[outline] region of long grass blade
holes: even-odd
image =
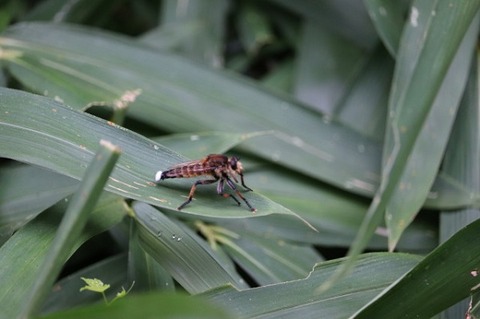
[[[34,284],[28,297],[25,301],[20,318],[29,318],[40,310],[41,305],[46,298],[50,289],[73,248],[75,243],[79,236],[89,217],[120,154],[120,150],[115,146],[107,142],[103,142],[100,149],[86,171],[85,176],[78,190],[73,197],[71,202],[59,226],[56,234],[46,255]]]

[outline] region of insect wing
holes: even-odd
[[[170,167],[169,168],[169,169],[173,169],[181,167],[197,165],[202,163],[203,159],[199,160],[195,160],[179,163],[174,165]]]
[[[174,169],[179,167],[192,166],[198,165],[207,167],[212,168],[216,167],[221,166],[228,163],[228,157],[224,155],[218,154],[211,154],[201,159],[184,162],[177,164],[169,168],[170,169]]]
[[[204,161],[204,165],[207,165],[211,167],[216,167],[225,166],[227,163],[228,165],[228,157],[224,155],[218,154],[210,154],[201,161]]]
[[[175,165],[167,170],[165,173],[170,178],[185,178],[204,175],[211,175],[213,171],[223,164],[223,160],[222,156],[210,156],[210,155],[202,159],[184,162]]]

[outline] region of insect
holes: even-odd
[[[257,211],[240,192],[234,183],[238,183],[237,176],[240,176],[241,185],[248,191],[252,191],[252,189],[245,185],[243,174],[243,168],[239,158],[234,156],[230,157],[220,154],[210,154],[202,159],[181,163],[174,166],[165,171],[158,171],[155,175],[155,182],[157,183],[164,179],[179,178],[188,178],[208,175],[214,178],[212,179],[197,180],[192,186],[189,193],[188,198],[185,202],[178,207],[178,211],[182,209],[191,202],[197,186],[211,184],[218,182],[217,189],[218,194],[226,198],[230,197],[239,205],[241,205],[240,201],[232,194],[224,192],[225,183],[242,199],[252,212]]]

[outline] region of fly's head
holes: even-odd
[[[234,156],[233,156],[229,158],[229,166],[230,174],[235,181],[236,182],[238,182],[236,178],[236,176],[237,174],[241,176],[243,176],[243,167],[238,157]]]

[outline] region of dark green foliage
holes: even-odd
[[[480,146],[477,42],[480,0],[438,1],[395,1],[375,0],[287,1],[209,0],[197,1],[25,0],[0,3],[0,57],[1,61],[0,116],[0,319],[34,313],[51,318],[173,317],[218,318],[349,318],[412,318],[429,318],[472,294],[472,305],[457,303],[457,311],[479,317],[478,304],[480,245],[476,244],[479,232]],[[178,209],[194,180],[167,180],[154,184],[154,173],[189,159],[199,159],[211,153],[237,154],[242,160],[247,185],[255,191],[244,194],[258,211],[253,212],[217,195],[214,186],[199,186],[192,202],[179,213]],[[120,157],[84,229],[79,223],[77,240],[61,247],[70,260],[45,260],[54,237],[66,230],[57,229],[80,182],[90,179],[86,171],[102,139],[121,148]],[[83,278],[97,278],[110,285],[106,298],[111,301],[122,287],[131,292],[109,305],[94,304],[103,298],[81,289]],[[52,291],[44,277],[40,265],[63,271]],[[39,300],[46,300],[42,311],[35,312]]]

